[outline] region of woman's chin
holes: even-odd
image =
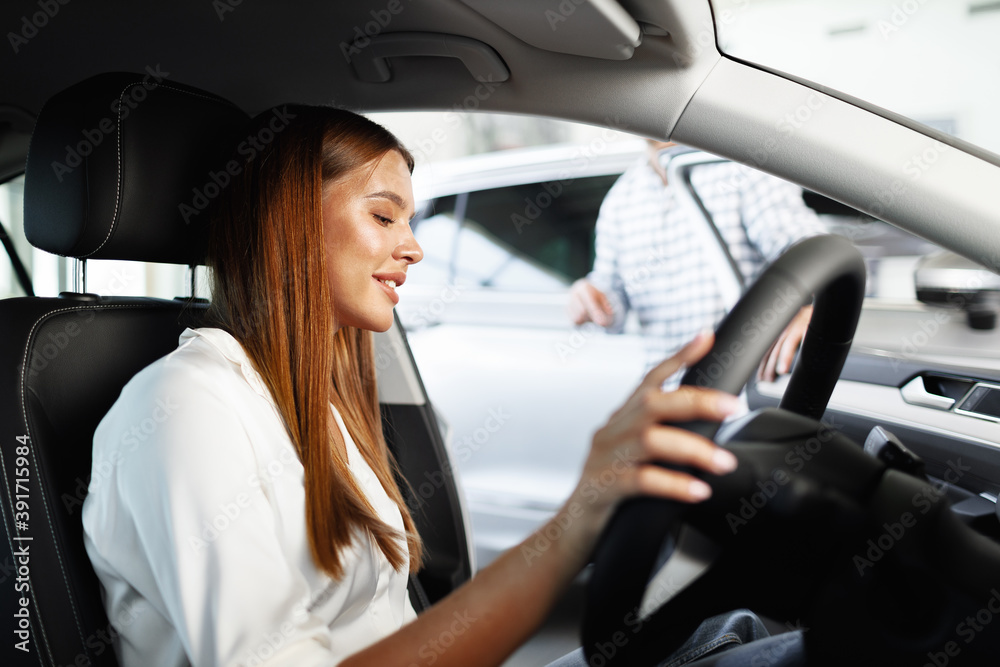
[[[343,326],[379,333],[388,331],[391,327],[394,321],[394,308],[388,308],[383,312],[379,308],[379,312],[351,313],[339,313],[334,317],[334,321],[338,329]]]
[[[357,327],[359,328],[377,333],[383,333],[389,330],[392,326],[394,320],[392,311],[391,309],[386,317],[371,318],[366,320]]]

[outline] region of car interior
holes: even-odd
[[[39,250],[75,259],[72,286],[57,297],[27,296],[0,301],[0,454],[3,578],[0,613],[15,629],[0,653],[4,665],[117,665],[97,580],[84,551],[79,511],[90,481],[92,432],[129,377],[173,348],[182,329],[197,325],[207,306],[194,285],[174,300],[87,292],[87,260],[124,259],[197,267],[204,259],[203,198],[250,117],[286,102],[333,105],[361,112],[404,110],[495,111],[572,120],[677,142],[761,169],[920,236],[994,271],[1000,270],[1000,155],[832,89],[722,53],[715,40],[716,15],[712,2],[683,0],[386,0],[268,3],[182,1],[154,7],[116,0],[93,5],[40,0],[4,4],[0,21],[9,31],[0,90],[0,182],[24,174],[24,233]],[[739,454],[745,473],[716,487],[718,501],[689,514],[668,503],[636,501],[623,506],[595,554],[580,642],[590,658],[606,665],[652,665],[653,645],[676,642],[692,618],[723,603],[756,607],[775,618],[804,621],[810,664],[921,664],[941,654],[952,664],[984,665],[1000,651],[1000,628],[991,605],[1000,573],[999,367],[973,368],[913,356],[891,358],[871,345],[851,350],[855,338],[873,337],[878,324],[857,324],[864,284],[860,257],[847,244],[811,247],[767,274],[789,280],[805,304],[815,291],[820,321],[811,331],[788,387],[750,386],[751,418],[722,430],[716,438]],[[471,577],[476,569],[461,489],[455,482],[443,432],[398,322],[377,340],[380,397],[387,436],[405,478],[404,489],[430,556],[411,584],[413,606],[422,610]],[[768,517],[738,535],[725,520],[768,484],[779,464],[818,438],[825,444],[816,462],[756,509]],[[611,656],[601,651],[660,575],[670,578],[680,561],[697,564],[643,617],[643,638]],[[724,353],[777,287],[757,281],[723,324],[715,353]],[[909,179],[902,165],[931,145],[945,145],[934,168]],[[727,368],[718,386],[738,393],[756,366]],[[894,538],[897,519],[920,505],[929,498],[918,528]],[[806,104],[812,119],[789,130],[779,120]],[[972,640],[962,641],[962,622],[979,618]],[[870,568],[837,558],[867,553]],[[887,531],[894,548],[869,551]],[[892,414],[871,409],[892,393]],[[30,638],[32,651],[17,650],[17,638]],[[30,568],[15,565],[30,548]]]

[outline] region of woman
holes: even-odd
[[[408,224],[415,211],[410,181],[413,159],[391,134],[363,117],[330,108],[289,107],[292,124],[245,161],[216,212],[208,256],[213,275],[212,327],[184,332],[178,349],[133,377],[95,433],[93,477],[83,516],[87,549],[104,588],[106,610],[120,628],[115,647],[122,665],[496,665],[529,637],[584,563],[617,503],[639,492],[693,503],[709,496],[709,486],[691,476],[649,464],[654,459],[722,474],[736,467],[734,456],[705,440],[664,422],[723,418],[736,408],[736,398],[691,387],[667,394],[658,390],[662,380],[707,352],[712,336],[703,335],[656,368],[596,435],[577,490],[547,528],[563,535],[528,564],[515,548],[417,619],[406,594],[407,574],[420,568],[421,542],[398,487],[380,426],[370,332],[387,330],[408,268],[423,257]],[[582,495],[582,482],[611,470],[618,481],[597,498]],[[453,634],[454,644],[442,651],[433,638]]]

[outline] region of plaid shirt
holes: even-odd
[[[678,201],[673,182],[667,188],[645,158],[627,170],[613,186],[601,206],[596,228],[596,258],[588,280],[610,298],[615,311],[615,321],[608,331],[621,333],[627,310],[635,310],[646,344],[647,369],[660,362],[704,329],[716,327],[728,309],[719,280],[734,273],[729,265],[719,266],[719,253],[706,250],[704,221],[689,214],[690,208]],[[800,187],[731,161],[691,167],[691,183],[724,240],[747,285],[773,260],[797,240],[825,232],[815,213],[803,203]]]

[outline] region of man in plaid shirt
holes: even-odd
[[[684,149],[670,149],[674,144],[650,141],[648,155],[626,171],[611,189],[602,204],[596,227],[596,256],[592,273],[573,284],[570,294],[570,318],[577,324],[593,321],[614,333],[621,332],[628,309],[635,310],[646,342],[647,369],[669,356],[703,329],[715,327],[735,301],[742,283],[749,286],[766,265],[796,241],[825,231],[815,213],[803,203],[800,187],[732,161],[693,166],[690,175],[692,185],[728,248],[731,262],[719,250],[717,239],[678,191],[686,185],[667,182],[666,161]],[[802,309],[768,353],[761,375],[768,380],[788,370],[810,319],[811,305]]]

